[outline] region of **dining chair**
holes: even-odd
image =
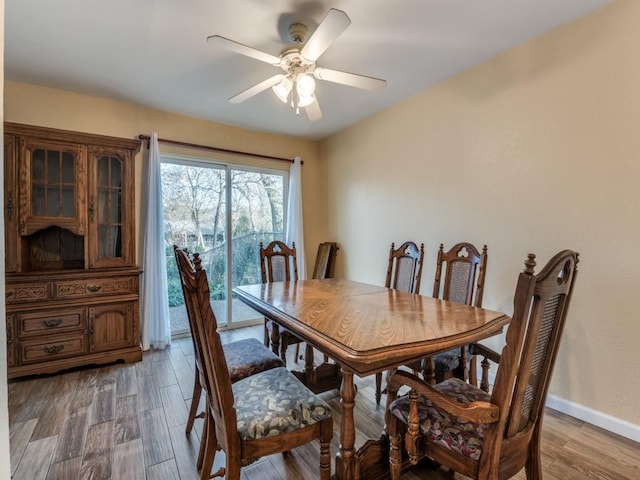
[[[411,241],[407,241],[396,249],[394,243],[391,244],[389,253],[387,270],[385,283],[385,287],[405,291],[410,293],[419,294],[424,256],[424,243],[418,248],[417,244]],[[375,377],[376,389],[375,397],[377,405],[380,405],[382,390],[382,372],[378,372]],[[421,362],[417,361],[407,367],[414,369],[422,369]]]
[[[464,242],[455,244],[449,251],[444,252],[444,245],[440,244],[437,259],[433,293],[433,297],[477,307],[481,307],[484,289],[484,284],[488,258],[486,245],[484,245],[481,254],[474,245]],[[434,379],[438,383],[453,376],[466,381],[469,373],[468,350],[466,345],[433,356],[424,360],[423,370],[428,380]],[[475,361],[471,368],[476,369]]]
[[[535,274],[535,255],[529,253],[523,272],[519,275],[514,296],[514,311],[508,328],[502,353],[492,352],[488,359],[498,362],[494,383],[490,393],[455,377],[434,386],[409,372],[396,370],[388,378],[388,406],[385,417],[390,443],[390,471],[392,480],[399,480],[403,462],[414,464],[425,457],[455,472],[480,480],[509,479],[524,467],[528,480],[542,480],[540,444],[545,400],[577,275],[578,253],[565,249],[555,255],[539,273]],[[397,398],[398,389],[404,386],[410,387],[409,393]],[[491,351],[484,346],[483,353]]]
[[[313,279],[325,279],[334,277],[335,265],[337,252],[339,248],[336,242],[323,242],[319,244],[316,256],[312,278]]]
[[[277,453],[282,453],[319,439],[319,475],[321,480],[330,480],[330,444],[333,433],[333,421],[330,406],[306,387],[284,367],[269,369],[232,383],[229,367],[217,328],[217,323],[210,301],[210,292],[206,273],[198,263],[193,271],[185,272],[185,287],[194,300],[194,328],[202,357],[204,389],[207,397],[204,429],[197,464],[201,480],[223,476],[228,480],[240,480],[241,468],[256,461],[261,457]],[[215,472],[211,472],[218,449],[225,453],[225,464]]]
[[[204,414],[198,414],[198,408],[204,384],[202,376],[203,372],[202,365],[202,356],[197,339],[198,333],[194,325],[195,311],[195,299],[190,290],[187,282],[190,275],[194,275],[196,269],[201,268],[201,260],[198,253],[193,253],[193,262],[187,250],[174,245],[174,253],[180,278],[195,354],[195,366],[194,385],[186,427],[186,434],[189,436],[196,418],[202,418]],[[235,382],[256,373],[273,368],[285,366],[282,360],[255,338],[249,338],[228,343],[223,346],[223,351],[227,362],[231,382]]]
[[[336,257],[339,248],[336,242],[323,242],[319,244],[316,256],[312,278],[313,279],[328,279],[334,277]],[[305,352],[305,358],[309,355],[314,355],[311,347],[307,345],[307,349]],[[323,360],[326,364],[329,360],[328,355],[324,354],[323,356]],[[299,356],[299,342],[296,345],[296,356]]]
[[[285,242],[275,240],[269,243],[265,248],[260,241],[260,257],[261,279],[262,283],[266,283],[298,280],[297,259],[295,241],[290,248]],[[303,341],[287,329],[280,327],[277,323],[265,318],[264,323],[264,342],[265,346],[271,345],[273,352],[280,355],[282,361],[286,363],[286,352],[289,345],[295,344],[296,348],[293,361],[297,362],[299,355],[299,344]]]

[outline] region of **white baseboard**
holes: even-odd
[[[549,394],[547,397],[546,406],[555,410],[586,422],[616,434],[640,443],[640,425],[636,425],[612,416],[575,403],[554,395]]]
[[[633,424],[610,415],[570,401],[556,395],[548,394],[545,405],[550,408],[606,430],[610,432],[640,443],[640,425]],[[489,374],[489,382],[492,386],[495,381],[495,376],[491,371]],[[482,373],[479,370],[477,379],[481,378]]]

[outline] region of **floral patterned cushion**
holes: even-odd
[[[231,381],[234,382],[263,371],[284,366],[283,361],[268,348],[255,338],[248,338],[223,345],[223,349],[227,363]]]
[[[237,382],[232,385],[237,415],[238,432],[242,440],[249,440],[272,436],[294,431],[317,422],[331,416],[331,410],[327,403],[318,397],[299,381],[295,376],[284,367],[280,367],[253,375]]]
[[[481,454],[484,435],[485,425],[471,423],[459,419],[433,407],[432,403],[421,396],[419,402],[419,414],[421,422],[421,429],[426,441],[435,442],[451,450],[478,461]],[[457,378],[451,378],[435,386],[435,388],[458,402],[469,403],[476,401],[490,401],[489,394]],[[407,396],[401,396],[390,405],[391,413],[407,424],[410,403]]]

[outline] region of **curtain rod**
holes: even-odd
[[[272,160],[283,161],[293,163],[293,159],[268,155],[254,153],[229,149],[185,142],[173,140],[158,138],[158,142],[160,142],[174,145],[188,147],[231,154],[248,156]],[[147,148],[149,148],[150,135],[139,134],[138,138],[147,142]],[[304,164],[303,160],[301,163]]]

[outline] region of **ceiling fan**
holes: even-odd
[[[323,80],[369,90],[379,90],[385,88],[386,80],[316,66],[317,60],[346,28],[350,25],[351,21],[345,12],[335,9],[330,9],[311,36],[305,41],[309,29],[306,25],[299,23],[290,24],[289,33],[294,45],[284,49],[278,57],[218,35],[209,36],[207,40],[209,44],[223,47],[235,52],[281,68],[284,72],[273,76],[241,92],[229,99],[230,103],[240,103],[271,87],[280,100],[288,104],[298,113],[300,108],[304,108],[310,121],[321,120],[322,114],[315,93],[315,79]]]

